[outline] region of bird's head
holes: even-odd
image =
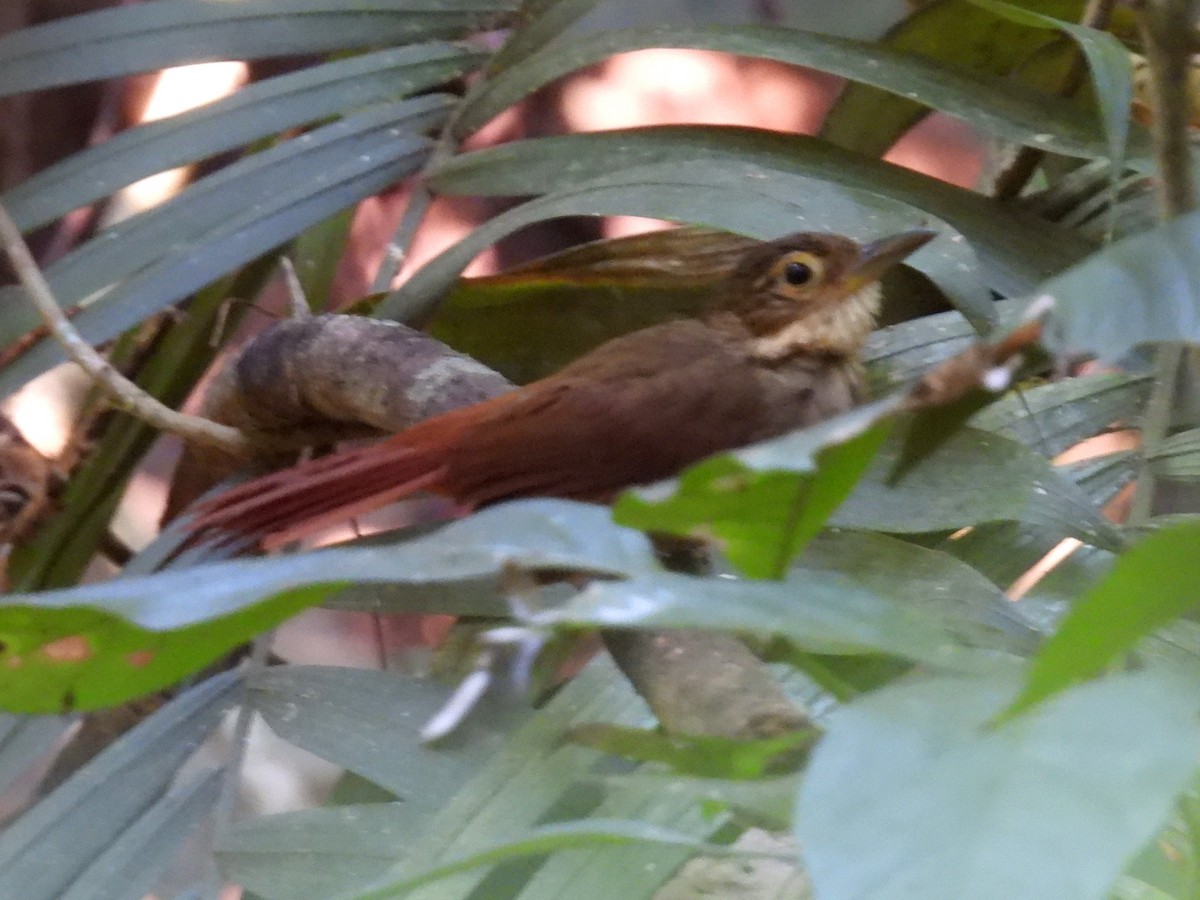
[[[713,322],[731,324],[750,336],[755,355],[778,360],[797,352],[821,352],[844,356],[855,355],[874,326],[880,300],[879,280],[885,271],[934,238],[935,232],[915,229],[864,245],[834,233],[798,233],[767,242],[746,252],[733,271],[730,284],[714,310]]]

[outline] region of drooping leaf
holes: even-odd
[[[897,51],[886,46],[796,30],[749,26],[671,27],[603,32],[570,41],[557,42],[494,77],[464,105],[455,123],[460,135],[472,131],[535,90],[569,72],[600,61],[616,53],[653,48],[681,47],[728,52],[806,66],[877,87],[953,114],[1004,139],[1072,155],[1094,158],[1107,156],[1111,150],[1092,111],[1080,104],[983,73],[936,64],[922,57]],[[1140,149],[1149,148],[1143,139]]]
[[[1155,629],[1169,623],[1196,605],[1200,560],[1196,552],[1200,535],[1200,524],[1190,523],[1165,528],[1152,534],[1119,557],[1106,578],[1076,601],[1054,634],[1035,657],[1019,697],[1004,712],[1009,718],[1085,679],[1095,676]]]
[[[1104,31],[1036,12],[999,0],[969,0],[975,5],[1016,23],[1038,28],[1059,30],[1068,35],[1078,46],[1089,68],[1107,141],[1108,154],[1114,173],[1120,171],[1130,124],[1129,110],[1133,99],[1133,66],[1130,53],[1116,37]]]
[[[296,556],[227,562],[37,594],[0,597],[0,655],[8,674],[0,688],[0,707],[20,712],[49,712],[114,704],[174,682],[238,644],[352,583],[379,582],[398,585],[392,604],[428,612],[503,614],[506,606],[498,583],[508,565],[624,575],[658,568],[644,535],[612,525],[605,508],[547,500],[494,507],[429,537],[398,547],[343,548]],[[474,587],[458,595],[442,590],[426,594],[426,588],[449,583]],[[457,605],[442,606],[448,595]]]
[[[557,38],[579,19],[588,14],[597,5],[597,0],[524,0],[519,9],[519,22],[512,30],[504,45],[489,61],[488,70],[492,72],[501,72],[525,61],[529,56]]]
[[[658,163],[622,169],[529,202],[496,217],[429,263],[393,295],[385,299],[378,310],[381,315],[422,318],[471,258],[494,241],[532,222],[573,214],[632,214],[695,223],[760,238],[771,238],[798,230],[835,230],[863,240],[906,230],[928,219],[899,202],[828,182],[736,161],[690,158],[686,165]],[[956,305],[981,324],[990,320],[991,303],[978,277],[978,268],[971,248],[948,233],[913,255],[907,262],[927,273]]]
[[[86,339],[95,342],[108,340],[157,311],[286,240],[315,223],[391,183],[418,167],[428,155],[429,141],[402,129],[419,123],[422,128],[444,115],[444,101],[435,96],[383,107],[349,117],[237,163],[201,181],[169,202],[111,227],[48,269],[47,277],[60,303],[67,307],[88,299],[87,306],[72,322]],[[8,393],[64,358],[56,342],[44,340],[22,355],[0,375],[0,394]],[[38,322],[32,311],[23,316],[7,315],[0,323],[0,343],[11,342]],[[6,303],[25,304],[21,291],[12,287],[0,295]]]
[[[1004,20],[963,0],[937,0],[923,4],[882,35],[879,42],[893,50],[919,56],[945,66],[994,76],[1010,76],[1019,69],[1027,85],[1053,91],[1067,66],[1072,52],[1064,40],[1059,48],[1052,47],[1053,39],[1043,30]],[[836,145],[872,156],[882,155],[899,137],[928,113],[928,108],[911,99],[895,95],[864,84],[849,83],[823,121],[820,136]],[[1078,21],[1084,5],[1083,0],[1022,0],[1022,5],[1065,20]],[[1034,79],[1031,84],[1027,63],[1035,55],[1053,54],[1048,80]]]
[[[1063,536],[1072,536],[1105,549],[1120,550],[1125,540],[1086,495],[1034,451],[998,435],[965,428],[952,435],[893,484],[891,476],[900,450],[895,441],[886,444],[856,489],[831,518],[832,525],[905,533],[951,530],[987,522],[1019,521],[1045,525],[1058,529]]]
[[[16,31],[0,38],[0,96],[72,83],[97,80],[195,62],[303,55],[333,50],[455,37],[499,24],[516,4],[502,0],[357,0],[350,8],[341,0],[240,0],[234,4],[217,0],[174,0],[164,3],[141,4],[87,13]]]
[[[441,193],[523,196],[572,191],[596,179],[633,168],[657,163],[674,167],[678,177],[700,162],[725,161],[727,171],[759,170],[795,174],[896,200],[929,212],[962,233],[978,255],[987,285],[1004,295],[1025,294],[1039,282],[1082,258],[1093,246],[1075,234],[1018,209],[908,170],[841,150],[815,138],[748,128],[705,126],[658,126],[521,141],[462,155],[440,163],[429,176],[432,187]],[[763,226],[751,224],[727,229],[759,234]],[[769,237],[794,230],[802,224],[793,219],[791,226],[778,227]],[[821,217],[839,213],[838,208],[821,208]],[[589,212],[583,203],[571,212]],[[816,223],[817,229],[834,227]]]
[[[1162,224],[1149,232],[1120,240],[1042,285],[1040,292],[1055,301],[1045,339],[1054,348],[1068,352],[1088,352],[1106,360],[1120,360],[1137,344],[1154,341],[1200,341],[1200,269],[1193,249],[1200,240],[1200,213],[1191,213]]]
[[[1064,693],[1031,714],[993,729],[986,723],[1013,696],[1013,679],[923,678],[875,692],[833,712],[826,735],[815,750],[799,795],[797,832],[817,896],[908,896],[939,900],[1041,897],[1104,898],[1126,863],[1163,824],[1178,793],[1190,782],[1200,744],[1193,684],[1162,669],[1116,676]]]
[[[409,46],[343,59],[251,84],[230,96],[187,112],[126,130],[108,140],[77,153],[23,181],[4,194],[4,206],[22,229],[33,229],[148,175],[198,160],[307,123],[397,99],[447,81],[469,70],[481,57],[452,44],[438,42]]]

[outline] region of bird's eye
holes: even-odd
[[[811,280],[814,274],[812,268],[806,264],[801,262],[793,261],[787,264],[784,269],[784,277],[787,283],[794,286],[799,286],[805,284]]]

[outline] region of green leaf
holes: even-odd
[[[976,526],[967,534],[950,537],[940,542],[938,548],[964,561],[999,586],[1007,589],[1063,541],[1063,530],[1053,525],[1019,522],[1001,522]],[[1119,452],[1076,464],[1060,467],[1061,472],[1079,485],[1097,507],[1104,505],[1136,477],[1137,456],[1129,452]],[[1031,590],[1045,601],[1050,595],[1071,600],[1089,586],[1115,556],[1112,552],[1086,546],[1078,549]],[[1086,556],[1089,564],[1081,565]]]
[[[1129,111],[1133,100],[1133,66],[1130,53],[1116,37],[1106,32],[1035,12],[997,0],[970,0],[975,6],[980,6],[1001,17],[1020,24],[1034,27],[1060,30],[1075,41],[1088,64],[1107,140],[1109,158],[1115,174],[1120,172],[1130,125]]]
[[[66,730],[71,727],[74,721],[72,717],[52,716],[39,716],[35,717],[0,714],[0,790],[8,790],[14,782],[26,775],[33,764],[43,758],[62,738]]]
[[[217,0],[173,0],[87,13],[12,32],[0,39],[0,96],[79,82],[97,80],[195,62],[303,55],[334,50],[454,37],[497,26],[515,3],[501,0],[357,0],[349,7],[344,0],[240,0],[234,4]]]
[[[757,241],[753,239],[718,231],[682,227],[581,245],[496,275],[459,280],[441,304],[429,330],[435,337],[488,365],[516,383],[526,383],[552,373],[611,338],[675,318],[697,315],[712,297],[714,285],[728,276],[740,255]]]
[[[523,726],[513,733],[503,748],[436,815],[419,821],[420,838],[406,857],[405,874],[448,863],[495,845],[496,835],[517,833],[551,820],[580,819],[594,814],[604,803],[603,791],[580,783],[603,757],[587,748],[562,743],[562,735],[574,725],[597,720],[646,727],[654,721],[645,706],[608,658],[596,659]],[[498,871],[466,870],[439,888],[451,896],[466,896],[477,888],[482,896],[489,896],[488,886],[501,882],[507,890],[496,892],[505,897],[516,892],[503,867]],[[521,867],[509,876],[520,886],[528,880],[530,869]]]
[[[504,44],[488,63],[489,72],[501,72],[524,61],[532,54],[557,38],[578,20],[589,13],[597,4],[597,0],[526,0],[520,6],[519,12],[520,22],[511,32]],[[483,82],[471,94],[487,89],[487,83]]]
[[[0,894],[34,900],[61,898],[66,889],[100,859],[122,864],[129,861],[130,844],[152,837],[146,830],[156,817],[169,817],[182,797],[167,800],[165,806],[154,807],[163,798],[181,766],[214,729],[235,702],[239,676],[227,671],[180,695],[109,746],[6,828],[0,838]],[[209,796],[201,786],[201,796],[193,798],[198,803]],[[143,846],[148,854],[152,851],[153,842]]]
[[[914,608],[847,575],[835,571],[799,570],[786,583],[699,578],[669,573],[646,575],[623,581],[594,582],[562,605],[528,615],[527,622],[536,627],[615,629],[693,628],[782,637],[800,649],[818,654],[849,655],[884,653],[937,665],[956,663],[961,642],[954,632],[966,630],[960,622],[948,622],[946,616]]]
[[[411,823],[432,815],[460,788],[465,778],[502,746],[506,738],[503,727],[518,719],[517,710],[475,709],[457,734],[433,747],[424,744],[419,731],[447,702],[452,689],[433,680],[379,671],[328,666],[272,667],[258,673],[248,682],[250,701],[274,732],[292,743],[374,782],[404,801]]]
[[[358,900],[381,900],[406,896],[416,888],[470,870],[522,857],[539,856],[558,851],[599,847],[618,847],[638,843],[663,845],[668,848],[684,848],[706,856],[755,858],[761,855],[698,839],[688,834],[632,820],[595,819],[576,822],[561,822],[534,828],[514,838],[494,842],[469,854],[432,867],[409,866],[412,873],[381,879],[379,883],[348,896]]]
[[[712,735],[668,735],[658,730],[640,729],[594,723],[574,728],[568,735],[569,740],[602,752],[644,762],[649,761],[665,763],[680,774],[713,778],[751,779],[792,768],[816,738],[816,731],[798,731],[769,738],[740,740]]]
[[[748,26],[670,27],[604,32],[569,41],[559,41],[491,79],[483,89],[465,102],[455,123],[461,134],[472,131],[526,96],[568,72],[599,62],[614,54],[653,48],[684,48],[719,51],[809,67],[880,88],[953,114],[998,137],[1088,159],[1108,156],[1110,149],[1093,113],[1086,106],[1009,81],[967,70],[955,69],[881,45],[796,30]],[[1139,149],[1149,150],[1144,140]]]
[[[22,713],[48,713],[110,706],[177,682],[242,642],[321,600],[329,589],[299,589],[283,591],[266,600],[242,596],[240,604],[221,609],[203,605],[213,597],[195,584],[203,575],[195,568],[190,578],[140,579],[30,595],[6,595],[0,602],[0,655],[9,674],[0,688],[0,708]],[[173,597],[156,593],[158,587],[173,589]],[[190,612],[181,607],[197,604]]]
[[[616,522],[646,530],[715,540],[734,565],[753,578],[781,578],[792,558],[811,540],[854,487],[889,431],[884,418],[896,408],[896,399],[888,398],[839,416],[828,421],[743,450],[710,458],[686,469],[675,481],[622,494],[613,509]]]
[[[657,126],[521,141],[466,154],[441,162],[430,175],[431,186],[440,193],[495,196],[518,196],[571,191],[596,179],[652,163],[675,167],[678,177],[700,162],[724,161],[726,172],[759,171],[789,173],[895,200],[927,211],[963,234],[979,256],[987,285],[1005,296],[1026,293],[1044,279],[1082,258],[1093,245],[1066,229],[1012,207],[912,171],[848,152],[815,138],[748,128],[708,126]],[[843,214],[844,203],[816,210],[815,228],[826,229],[835,225],[821,222],[827,214]],[[728,229],[763,235],[763,226],[752,221]],[[803,227],[793,218],[789,227],[781,219],[770,237]],[[793,199],[792,208],[806,208],[802,197]],[[570,212],[589,212],[583,203]]]
[[[87,301],[72,323],[93,344],[109,340],[154,313],[298,234],[309,226],[379,190],[418,168],[429,154],[428,140],[398,131],[401,124],[444,113],[444,100],[423,98],[349,117],[310,134],[239,162],[203,180],[166,203],[110,227],[48,269],[47,277],[58,301],[65,306]],[[0,375],[0,394],[8,393],[65,358],[56,341],[46,339],[22,355]],[[36,326],[35,314],[5,316],[0,341],[19,339],[22,329]],[[21,289],[0,290],[0,302],[26,304]]]
[[[878,533],[834,530],[818,536],[808,547],[790,574],[790,580],[802,584],[816,573],[841,573],[859,586],[939,621],[962,641],[973,646],[990,647],[1025,654],[1033,652],[1040,640],[1037,631],[994,584],[974,569],[941,550],[925,548]]]
[[[230,96],[179,115],[132,128],[45,169],[6,192],[3,203],[23,231],[35,228],[148,175],[206,158],[301,125],[377,104],[390,102],[462,75],[483,56],[440,41],[351,57],[254,83]]]
[[[143,896],[152,890],[163,873],[167,871],[180,847],[216,805],[220,794],[222,771],[216,771],[193,779],[164,796],[131,825],[71,883],[70,888],[58,896],[58,900],[120,900],[133,896]]]
[[[1004,712],[1005,717],[1012,717],[1080,681],[1094,677],[1157,628],[1166,625],[1196,605],[1200,570],[1200,558],[1195,551],[1200,540],[1200,523],[1188,523],[1156,531],[1122,555],[1104,580],[1080,597],[1034,659],[1020,696]]]
[[[1155,447],[1146,459],[1156,476],[1170,480],[1189,482],[1200,481],[1200,429],[1190,429],[1168,437]]]
[[[407,584],[409,607],[428,612],[479,613],[482,594],[491,613],[505,610],[497,584],[507,566],[620,574],[658,569],[644,535],[612,525],[607,509],[562,501],[529,501],[492,508],[426,538],[399,547],[358,547],[269,559],[226,562],[38,594],[0,597],[0,657],[8,674],[0,688],[0,707],[20,712],[57,712],[65,708],[85,709],[118,703],[179,680],[234,646],[327,597],[344,583],[377,582]],[[446,592],[424,593],[429,584],[475,583],[457,605],[429,608],[444,599]],[[492,586],[485,596],[478,586],[485,578]]]
[[[817,897],[920,897],[924,900],[1010,900],[1017,897],[1103,899],[1130,858],[1159,830],[1178,794],[1191,780],[1200,743],[1194,685],[1159,669],[1135,674],[1111,677],[1061,695],[1032,714],[995,729],[986,724],[1012,695],[1012,679],[924,678],[876,692],[831,713],[826,737],[817,745],[800,792],[797,830]]]
[[[970,419],[971,426],[996,433],[1018,441],[1048,456],[1054,456],[1082,441],[1101,434],[1115,426],[1132,422],[1140,412],[1148,396],[1152,379],[1148,376],[1125,373],[1106,373],[1074,377],[1009,393]]]
[[[1020,72],[1025,82],[1053,91],[1069,61],[1069,48],[1063,45],[1050,60],[1057,64],[1047,78],[1031,78],[1026,65],[1030,59],[1054,51],[1053,40],[1043,31],[1001,19],[962,0],[935,0],[923,4],[882,36],[879,43],[895,52],[914,54],[953,70],[966,70],[986,76],[1009,76]],[[871,156],[881,156],[898,138],[929,112],[917,102],[863,84],[849,83],[827,115],[819,135],[839,146]],[[1026,0],[1021,4],[1063,19],[1077,20],[1084,9],[1083,0]]]
[[[742,162],[696,158],[683,165],[660,163],[623,169],[529,202],[494,218],[421,269],[397,294],[383,300],[378,313],[388,315],[425,309],[450,286],[467,262],[490,243],[532,222],[572,214],[631,214],[686,221],[765,239],[800,229],[835,230],[866,240],[908,229],[920,220],[919,213],[895,201],[800,175],[766,169]],[[990,319],[991,303],[978,278],[978,268],[970,247],[948,234],[915,254],[908,263],[923,269],[958,306],[982,324]]]
[[[1120,360],[1137,344],[1154,341],[1200,341],[1200,270],[1193,250],[1200,239],[1200,211],[1177,217],[1145,233],[1120,240],[1042,285],[1041,294],[1052,299],[1051,324],[1043,338],[1052,349],[1068,352],[1088,352],[1106,360]]]
[[[254,888],[259,895],[297,900],[321,900],[342,894],[351,886],[369,883],[384,876],[406,852],[418,835],[420,822],[409,813],[405,802],[351,805],[263,816],[234,823],[221,838],[216,849],[222,872],[231,880]]]
[[[1125,540],[1082,491],[1061,475],[1044,458],[1020,444],[994,434],[963,427],[916,464],[894,485],[891,479],[901,448],[896,440],[886,444],[852,494],[831,518],[832,525],[904,533],[915,533],[950,530],[994,521],[1018,521],[1055,527],[1061,533],[1107,549],[1120,550]]]

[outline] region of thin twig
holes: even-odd
[[[245,456],[251,453],[252,445],[239,430],[201,418],[182,414],[164,405],[117,371],[100,353],[80,336],[61,309],[18,228],[5,208],[0,204],[0,241],[29,297],[39,312],[48,331],[56,338],[72,361],[79,365],[116,406],[158,429],[192,441],[215,447],[234,455]]]

